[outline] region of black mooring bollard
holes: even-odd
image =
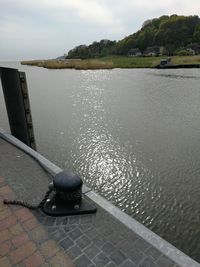
[[[47,214],[51,216],[58,216],[75,215],[95,213],[97,210],[95,206],[88,200],[84,197],[82,197],[82,187],[83,183],[81,177],[73,173],[67,171],[63,171],[57,174],[56,174],[51,185],[51,189],[53,193],[46,200],[44,205],[42,209]]]

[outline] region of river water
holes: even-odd
[[[131,216],[195,259],[200,261],[200,103],[200,69],[163,70],[143,69],[86,70],[50,70],[34,67],[22,66],[18,63],[4,63],[0,64],[2,66],[14,67],[26,72],[33,119],[38,151],[63,168],[74,171],[82,176],[84,182]],[[0,91],[1,100],[0,107],[2,128],[9,129],[1,89]]]

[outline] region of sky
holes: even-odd
[[[178,14],[179,15],[196,15],[200,16],[200,0],[131,0],[0,0],[0,61],[39,59],[55,58],[63,55],[76,46],[82,44],[88,45],[94,41],[99,41],[103,39],[118,40],[123,38],[128,35],[133,33],[140,29],[144,21],[150,19],[166,15]]]

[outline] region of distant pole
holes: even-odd
[[[24,143],[32,148],[36,150],[36,146],[34,136],[33,126],[29,101],[27,84],[26,81],[26,77],[24,72],[20,72],[16,69],[0,67],[0,73],[5,102],[10,126],[11,134]]]

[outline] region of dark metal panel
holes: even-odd
[[[30,146],[30,140],[28,132],[28,126],[26,118],[26,112],[25,110],[23,98],[24,98],[21,86],[20,77],[18,70],[16,69],[7,68],[1,67],[0,70],[1,79],[2,85],[5,101],[8,117],[10,126],[11,134],[27,145]]]

